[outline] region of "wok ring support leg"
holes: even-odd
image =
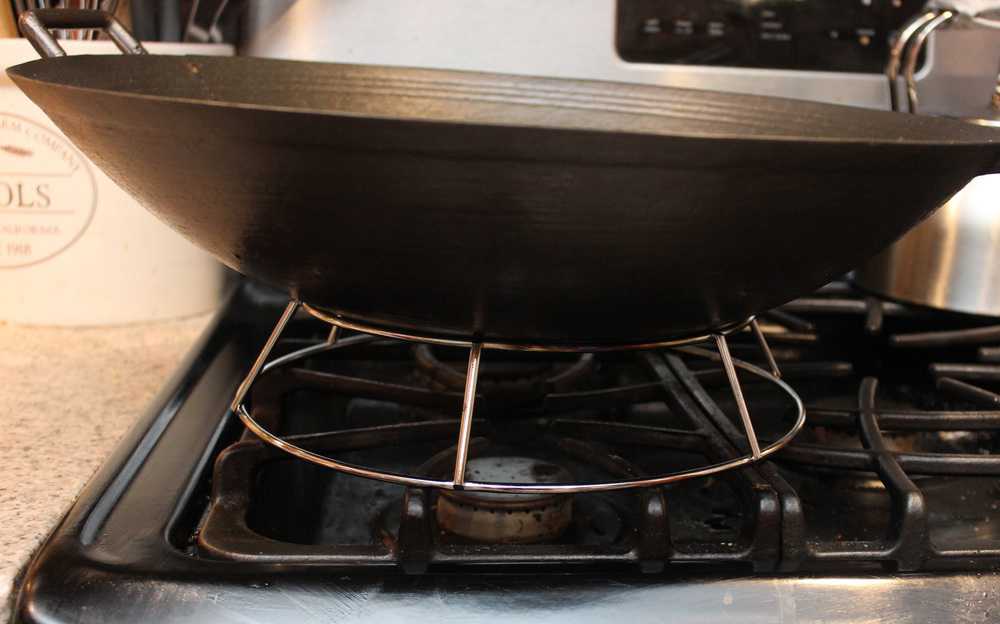
[[[761,459],[762,453],[749,411],[738,377],[736,368],[729,350],[726,334],[714,334],[714,338],[719,356],[738,409],[739,415],[750,447],[752,460]],[[749,324],[774,378],[780,378],[780,371],[775,360],[764,335],[759,326],[756,319],[752,319]]]
[[[507,345],[405,335],[338,319],[294,300],[288,303],[269,337],[234,396],[231,407],[249,429],[265,442],[301,459],[349,474],[409,486],[485,492],[560,494],[658,486],[685,479],[709,475],[755,462],[786,446],[805,423],[805,410],[799,397],[780,377],[777,365],[762,333],[753,318],[712,335],[652,345],[621,345],[614,349],[627,349],[679,347],[714,339],[720,361],[730,385],[750,447],[749,454],[719,463],[669,474],[622,481],[593,483],[524,484],[469,481],[466,474],[480,364],[484,349],[497,349],[541,351],[593,351],[608,347],[556,347]],[[301,447],[276,435],[257,422],[244,402],[256,378],[272,369],[294,363],[329,350],[350,346],[351,340],[338,341],[338,333],[343,327],[378,336],[469,348],[466,380],[458,429],[454,467],[450,480],[436,479],[376,470],[336,460]],[[782,436],[761,448],[737,375],[738,368],[769,381],[785,392],[796,407],[797,417],[791,428]],[[290,321],[300,308],[333,325],[327,337],[316,344],[268,361],[271,352]],[[769,366],[771,372],[732,357],[726,335],[748,326],[754,334]],[[683,352],[703,358],[716,359],[711,352],[697,347],[684,347]]]

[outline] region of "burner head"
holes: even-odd
[[[442,490],[437,499],[436,517],[438,526],[450,533],[465,538],[486,543],[533,543],[555,539],[564,532],[572,518],[572,495],[487,493]],[[468,462],[466,472],[470,480],[526,484],[559,483],[572,482],[572,474],[564,468],[542,460],[526,457],[504,457],[497,456],[472,459]]]

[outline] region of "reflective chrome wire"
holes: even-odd
[[[771,373],[776,377],[781,378],[781,373],[776,361],[756,318],[754,318],[750,324],[751,329],[755,336],[759,347],[763,353]]]
[[[579,352],[597,352],[643,350],[684,346],[713,340],[715,335],[728,335],[743,330],[753,321],[754,317],[716,329],[713,333],[659,341],[619,344],[585,344],[575,345],[553,344],[528,344],[487,341],[477,343],[472,341],[411,333],[388,329],[342,318],[302,302],[302,309],[314,317],[327,323],[346,329],[393,339],[444,346],[471,348],[475,344],[481,344],[483,349],[530,352],[568,353]]]
[[[805,424],[805,410],[802,401],[792,388],[777,376],[751,364],[731,357],[724,335],[713,335],[720,350],[718,355],[699,347],[685,347],[681,351],[699,357],[721,360],[737,402],[752,453],[734,459],[698,468],[646,478],[598,483],[527,484],[466,481],[465,469],[472,423],[476,387],[482,350],[488,348],[485,344],[450,341],[444,343],[470,347],[470,352],[453,476],[451,480],[432,479],[373,469],[332,459],[296,445],[274,434],[255,420],[245,405],[244,400],[255,379],[261,374],[273,369],[291,364],[325,351],[362,342],[354,337],[334,343],[327,340],[283,356],[265,365],[266,360],[288,323],[300,306],[309,309],[307,305],[291,300],[284,310],[275,327],[236,393],[232,405],[233,410],[248,428],[265,442],[295,457],[348,474],[408,486],[484,492],[558,494],[604,491],[657,486],[692,478],[705,476],[746,465],[770,455],[788,444]],[[797,415],[792,427],[783,435],[765,447],[760,448],[736,375],[736,369],[741,369],[773,383],[786,393],[796,407]],[[383,332],[375,335],[399,337]],[[750,319],[738,326],[743,327],[751,323]],[[517,347],[523,350],[535,350],[530,347]]]
[[[725,336],[717,335],[715,339],[718,352],[736,403],[738,410],[751,450],[751,457],[755,460],[760,459],[761,451],[743,394]]]
[[[482,349],[482,344],[474,344],[470,350],[467,369],[459,431],[453,475],[453,482],[456,487],[465,483],[467,461],[471,436],[472,421],[475,404],[476,388],[478,379]]]

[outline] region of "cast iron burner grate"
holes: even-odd
[[[807,426],[791,445],[768,460],[732,471],[653,488],[572,494],[572,517],[560,533],[533,544],[488,537],[478,540],[444,530],[437,519],[442,492],[352,477],[293,459],[247,434],[216,460],[211,501],[197,534],[197,553],[226,559],[400,569],[412,574],[475,564],[480,569],[559,565],[559,570],[618,565],[656,572],[667,568],[687,573],[750,566],[757,571],[851,571],[986,570],[1000,566],[1000,462],[996,453],[1000,416],[996,409],[1000,331],[978,319],[878,303],[837,284],[764,316],[762,325],[782,371],[807,403]],[[585,481],[636,478],[744,456],[749,450],[723,370],[685,352],[647,351],[590,355],[505,353],[484,363],[469,457],[539,457]],[[462,352],[365,336],[342,337],[349,348],[329,351],[261,377],[251,395],[254,418],[304,448],[352,462],[436,478],[450,470],[461,401]],[[781,391],[745,376],[744,385],[759,436],[766,441],[784,433],[795,415]],[[313,341],[323,328],[308,318],[294,320],[277,351],[285,354]],[[756,339],[748,332],[729,336],[733,354],[747,359],[758,355]]]

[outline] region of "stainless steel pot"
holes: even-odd
[[[861,288],[886,298],[943,309],[981,315],[1000,316],[1000,174],[977,177],[938,210],[855,272],[854,280]],[[895,108],[900,98],[895,97],[896,80],[902,63],[906,80],[906,99],[910,112],[917,112],[918,97],[913,76],[920,50],[932,30],[956,17],[951,11],[940,11],[917,17],[902,33],[892,50],[887,70]],[[965,120],[973,123],[1000,127],[1000,75],[992,96],[990,107],[981,117]]]
[[[977,177],[935,213],[855,272],[855,282],[864,289],[889,298],[938,308],[983,315],[1000,316],[1000,195],[1000,174]]]

